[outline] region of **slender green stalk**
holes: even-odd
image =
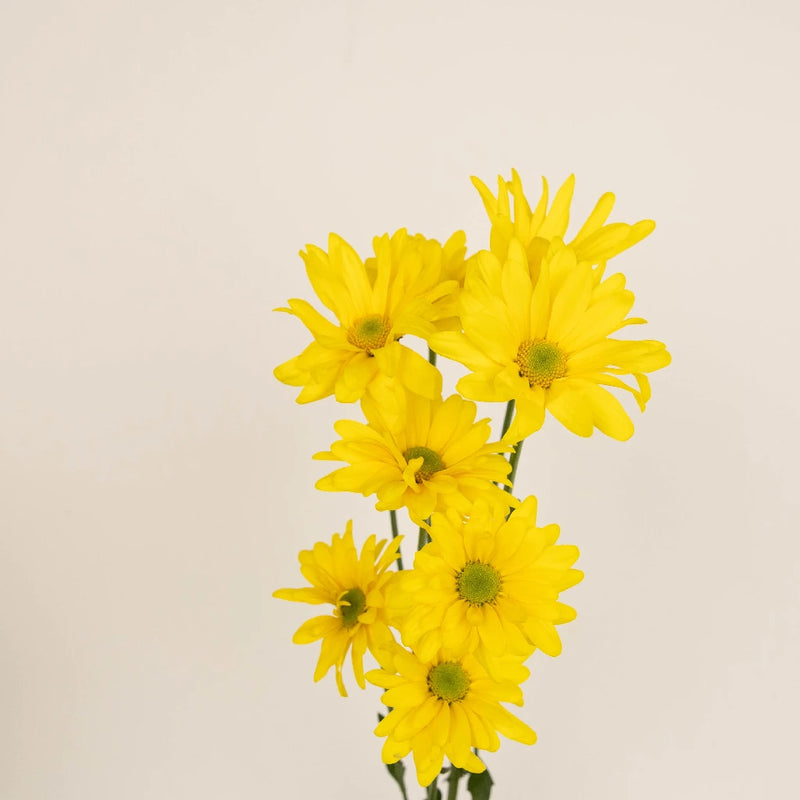
[[[451,765],[448,776],[448,787],[447,800],[456,800],[457,797],[459,781],[464,773],[463,769]]]
[[[419,530],[418,539],[417,550],[419,550],[431,541],[430,537],[425,528],[420,526]],[[437,361],[437,354],[428,346],[428,360],[431,365],[435,366]],[[430,517],[426,522],[430,525]],[[433,785],[431,786],[435,786],[435,780]]]
[[[430,537],[427,531],[424,527],[420,527],[419,530],[418,539],[417,550],[421,550],[427,543],[431,541]],[[430,518],[426,521],[430,524]]]
[[[402,794],[403,800],[409,800],[404,782],[398,781],[398,785]]]
[[[393,539],[397,537],[399,534],[396,511],[391,509],[390,514],[390,519],[392,535]],[[397,565],[397,570],[404,570],[402,554],[398,552]]]
[[[420,525],[419,534],[417,538],[417,550],[421,550],[431,539],[426,530]],[[436,364],[436,354],[428,347],[428,360],[435,368]],[[425,521],[430,525],[431,523],[430,516]],[[434,781],[430,786],[436,786],[436,781]]]
[[[436,800],[437,794],[437,788],[438,774],[427,788],[427,800]]]
[[[510,426],[512,419],[515,407],[515,402],[513,399],[508,402],[506,409],[502,430],[502,436],[504,436],[508,430]]]
[[[515,450],[511,455],[509,460],[512,468],[509,477],[510,484],[504,487],[507,492],[512,493],[520,454],[524,440],[522,440],[515,445]]]

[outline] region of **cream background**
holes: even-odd
[[[332,421],[359,413],[330,401],[300,408],[270,371],[308,341],[300,323],[269,309],[310,293],[297,249],[336,230],[364,252],[373,234],[403,226],[441,238],[464,226],[474,250],[485,245],[488,226],[468,175],[493,178],[516,165],[533,196],[541,173],[556,184],[576,172],[575,220],[609,188],[619,196],[614,220],[657,219],[657,233],[615,263],[626,272],[652,336],[668,342],[675,364],[654,377],[654,397],[630,443],[576,439],[552,423],[524,451],[518,488],[540,495],[541,520],[560,523],[563,540],[580,545],[586,580],[569,594],[581,616],[564,630],[565,653],[555,661],[535,656],[523,716],[540,734],[535,748],[509,743],[489,758],[498,800],[788,798],[796,785],[798,640],[797,405],[798,34],[800,15],[794,2],[293,3],[196,0],[6,3],[0,11],[0,797],[6,800],[400,797],[378,761],[377,689],[340,700],[332,680],[311,684],[316,647],[294,647],[289,637],[311,609],[270,599],[277,586],[300,585],[296,552],[355,519],[356,535],[388,531],[388,522],[357,495],[322,495],[312,487],[325,468],[309,457],[333,441]]]

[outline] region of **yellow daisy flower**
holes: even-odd
[[[506,258],[511,238],[519,239],[525,249],[530,263],[535,268],[546,252],[549,242],[555,239],[564,239],[569,224],[570,208],[575,182],[574,175],[570,176],[558,190],[548,211],[548,184],[543,176],[543,191],[533,212],[525,196],[519,174],[512,168],[512,179],[508,182],[498,175],[498,192],[496,198],[484,183],[474,176],[471,181],[479,191],[491,223],[490,247],[493,253],[502,261]],[[601,263],[639,242],[654,230],[656,224],[651,220],[642,220],[632,225],[625,223],[605,224],[614,206],[615,196],[610,192],[603,195],[577,234],[568,244],[574,251],[578,261],[592,265]]]
[[[336,234],[330,234],[328,253],[310,244],[307,252],[301,252],[311,284],[320,299],[334,314],[339,324],[334,324],[304,300],[291,299],[288,308],[275,309],[296,315],[312,333],[314,340],[301,354],[277,367],[274,373],[279,381],[303,388],[296,400],[302,404],[334,394],[338,402],[354,402],[362,398],[378,375],[387,376],[426,397],[437,397],[441,391],[441,375],[427,360],[398,341],[403,335],[412,334],[425,339],[436,330],[434,323],[450,312],[443,300],[457,288],[457,281],[443,279],[442,248],[437,242],[429,247],[401,245],[407,234],[403,230],[391,238],[387,235],[374,239],[375,256],[368,270],[353,248]]]
[[[634,294],[625,288],[625,277],[617,273],[597,283],[590,264],[578,261],[574,250],[555,240],[540,265],[538,279],[532,277],[524,247],[518,239],[511,239],[505,264],[489,251],[482,251],[472,264],[459,304],[464,333],[443,332],[433,335],[429,343],[437,353],[465,364],[473,373],[460,379],[456,388],[467,398],[483,401],[516,401],[516,413],[505,440],[517,442],[539,429],[543,423],[546,409],[573,433],[590,437],[595,427],[613,438],[624,441],[633,434],[633,423],[617,399],[604,386],[631,391],[642,411],[651,393],[645,373],[666,367],[672,360],[663,343],[651,340],[635,341],[612,339],[608,335],[627,325],[646,322],[640,318],[625,318],[633,304]],[[619,375],[632,375],[636,382],[636,389],[620,379]]]
[[[427,238],[420,234],[408,234],[403,228],[391,235],[390,240],[393,262],[398,263],[408,256],[408,251],[415,251],[423,263],[439,265],[440,281],[456,281],[459,287],[463,286],[465,274],[466,235],[463,231],[456,232],[442,245],[436,240]],[[457,318],[457,290],[434,302],[438,314],[433,322],[436,330],[460,330],[460,324]],[[368,258],[364,263],[371,281],[375,280],[377,264],[375,258]],[[373,243],[376,253],[380,246],[380,241],[377,236]]]
[[[318,541],[312,550],[302,550],[299,556],[302,574],[313,585],[304,588],[276,590],[272,595],[279,599],[316,604],[328,603],[334,605],[333,614],[313,617],[302,625],[293,636],[293,643],[306,644],[322,639],[321,651],[314,675],[314,682],[319,681],[334,665],[338,689],[342,696],[347,696],[342,677],[343,664],[349,650],[356,680],[361,689],[365,688],[363,658],[367,648],[376,658],[381,649],[395,643],[386,621],[385,592],[397,573],[386,571],[397,558],[402,535],[388,543],[384,540],[377,542],[374,534],[368,538],[359,555],[353,543],[352,521],[348,521],[344,535],[334,534],[330,545]]]
[[[381,700],[393,710],[375,728],[376,735],[387,737],[382,750],[382,761],[387,764],[395,763],[412,751],[419,783],[423,786],[430,784],[441,770],[445,756],[457,767],[473,772],[482,772],[486,767],[470,748],[496,752],[500,744],[497,733],[525,744],[535,744],[536,732],[501,705],[504,701],[522,706],[522,691],[514,679],[496,680],[490,677],[476,659],[469,655],[457,658],[441,654],[426,660],[397,646],[390,660],[384,655],[381,665],[384,669],[369,671],[367,681],[386,689]]]
[[[579,555],[578,547],[558,544],[559,526],[552,524],[538,528],[536,524],[537,499],[531,495],[507,518],[483,503],[477,503],[467,521],[455,513],[433,514],[430,529],[432,541],[416,554],[413,570],[402,572],[388,598],[404,643],[425,662],[443,648],[456,656],[472,652],[492,675],[494,660],[508,653],[526,659],[536,647],[553,657],[560,653],[562,645],[555,626],[575,619],[575,610],[559,601],[559,593],[583,580],[583,572],[571,568]]]
[[[342,439],[333,443],[330,451],[317,453],[313,458],[346,462],[350,465],[334,471],[316,483],[316,488],[326,491],[348,491],[377,496],[376,509],[381,511],[407,508],[413,521],[420,526],[435,510],[454,509],[465,514],[479,496],[501,505],[504,511],[517,501],[494,483],[506,484],[511,465],[500,453],[508,452],[513,448],[500,442],[488,442],[491,432],[488,418],[475,421],[477,406],[455,394],[447,398],[428,399],[412,393],[383,390],[361,401],[366,424],[348,420],[339,421],[333,426]]]

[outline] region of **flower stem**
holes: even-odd
[[[513,399],[508,402],[506,409],[502,430],[502,436],[504,436],[509,428],[511,423],[514,411],[515,405],[515,400]]]
[[[511,455],[509,460],[511,465],[511,471],[509,475],[509,484],[504,487],[507,492],[512,493],[516,475],[519,458],[524,440],[520,440],[515,446],[515,450]]]
[[[409,800],[406,789],[404,781],[403,782],[402,777],[398,782],[399,787],[402,795],[403,800]]]
[[[420,526],[419,531],[418,538],[417,551],[421,550],[425,545],[431,541],[430,537],[427,531],[424,527]],[[430,518],[428,518],[427,523],[430,524]]]
[[[392,538],[396,538],[399,534],[396,511],[391,509],[390,514],[390,519]],[[402,555],[398,550],[397,567],[399,571],[404,569],[402,558]]]
[[[427,788],[427,796],[426,800],[436,800],[437,794],[437,786],[438,774]]]
[[[456,800],[458,791],[458,785],[460,779],[464,773],[463,769],[451,765],[448,777],[448,784],[449,786],[447,796],[447,800]]]
[[[430,537],[426,529],[421,526],[420,525],[418,537],[417,551],[421,550],[425,545],[431,541]],[[437,354],[428,346],[428,360],[431,365],[435,366],[437,361]],[[430,525],[430,517],[425,521]],[[435,788],[436,781],[430,785]]]

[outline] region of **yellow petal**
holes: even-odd
[[[534,387],[517,397],[516,402],[515,414],[512,423],[502,440],[512,443],[518,442],[540,429],[544,421],[545,411],[545,391],[539,387]]]
[[[546,407],[567,429],[580,436],[587,437],[592,435],[594,429],[592,407],[586,398],[583,390],[588,382],[565,379],[554,382],[547,394]]]
[[[295,633],[292,640],[295,644],[303,644],[310,643],[329,635],[341,629],[341,623],[339,619],[331,615],[313,617],[301,625]]]
[[[584,389],[584,396],[591,407],[594,425],[600,430],[612,438],[622,441],[629,439],[635,430],[630,418],[618,400],[606,390],[590,382]]]
[[[427,698],[420,703],[418,707],[410,710],[403,718],[401,722],[397,725],[396,734],[398,738],[406,738],[410,739],[415,736],[422,730],[427,727],[438,713],[439,708],[441,701],[428,694]]]
[[[351,309],[352,319],[342,321],[348,328],[358,317],[366,316],[374,312],[371,303],[371,287],[362,261],[354,249],[344,239],[332,233],[329,237],[329,255],[332,267],[337,269],[341,283],[341,292],[347,292],[351,299]]]
[[[331,603],[335,602],[328,593],[314,587],[304,587],[295,589],[289,588],[276,590],[272,596],[276,598],[297,602],[303,602],[313,604]]]
[[[537,232],[538,237],[550,239],[557,237],[563,237],[568,227],[570,206],[573,193],[575,180],[574,175],[570,175],[557,192],[550,209],[544,222]]]
[[[342,348],[347,348],[348,344],[345,332],[341,327],[335,325],[324,317],[306,301],[299,299],[289,299],[290,312],[298,317],[320,343],[327,347]]]
[[[416,707],[423,703],[430,695],[426,685],[422,683],[410,682],[400,686],[389,689],[382,695],[382,700],[387,706],[400,708],[407,707]]]
[[[580,230],[569,245],[575,249],[580,253],[579,246],[588,236],[600,229],[608,218],[613,208],[615,201],[615,197],[613,193],[607,192],[600,197],[593,210]],[[587,260],[583,258],[580,260]]]
[[[592,286],[591,279],[591,273],[587,265],[578,264],[569,272],[556,295],[553,302],[550,317],[548,332],[548,338],[552,341],[560,343],[562,338],[567,336],[582,319],[585,314],[590,299]]]

